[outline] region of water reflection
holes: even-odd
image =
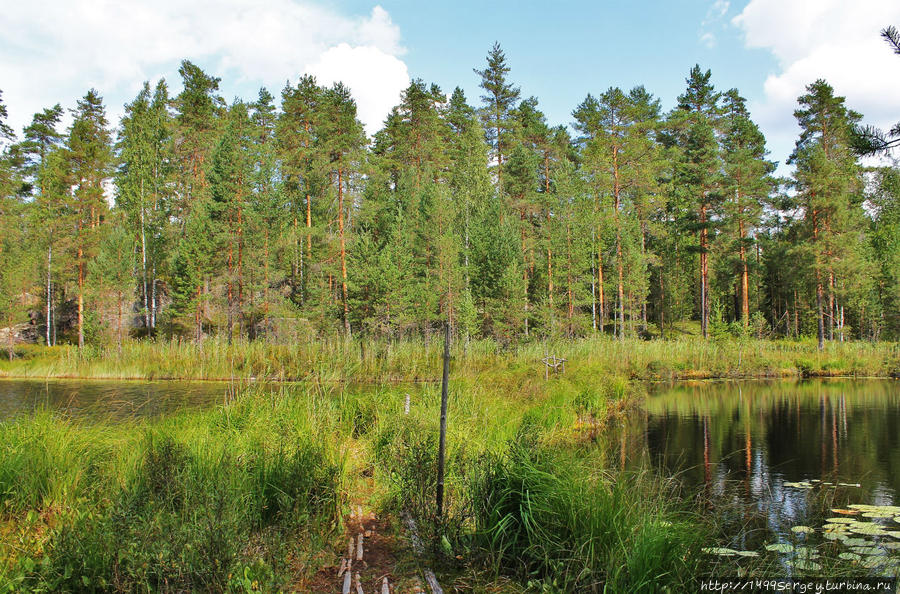
[[[77,417],[117,419],[160,416],[180,409],[206,406],[222,402],[229,389],[228,384],[217,382],[147,381],[45,380],[5,380],[0,380],[0,420],[31,413],[40,409],[53,410]]]
[[[735,511],[731,518],[744,537],[780,533],[798,523],[814,522],[831,508],[852,503],[892,504],[900,493],[900,383],[894,381],[854,380],[830,380],[826,381],[782,382],[701,383],[656,389],[646,402],[644,413],[614,429],[607,443],[616,450],[621,466],[633,467],[648,461],[667,474],[677,474],[689,492],[699,495],[708,505]],[[817,481],[811,489],[795,486],[799,481]]]

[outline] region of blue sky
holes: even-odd
[[[0,16],[0,86],[10,113],[9,123],[19,131],[35,112],[58,101],[68,108],[92,86],[104,96],[113,120],[146,80],[166,76],[174,93],[179,91],[178,62],[187,57],[222,79],[222,95],[252,99],[262,84],[277,94],[287,80],[309,71],[325,83],[343,79],[355,93],[367,131],[374,132],[411,77],[437,83],[447,92],[461,85],[472,103],[479,103],[478,78],[471,69],[483,67],[486,53],[495,40],[501,42],[511,68],[510,80],[521,87],[523,97],[536,95],[551,124],[569,124],[572,110],[588,92],[596,94],[610,87],[642,84],[670,110],[693,64],[712,69],[714,85],[723,90],[736,86],[750,102],[751,113],[765,131],[774,160],[784,161],[797,133],[791,112],[805,85],[823,76],[871,123],[885,127],[900,119],[900,62],[877,35],[886,24],[900,25],[900,3],[895,0],[797,0],[559,1],[554,3],[511,1],[434,3],[408,0],[339,0],[328,3],[311,0],[197,0],[186,5],[179,0],[117,2],[110,0],[48,0],[40,2],[10,4]]]

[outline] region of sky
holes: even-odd
[[[412,78],[437,83],[448,94],[459,85],[473,104],[480,104],[479,78],[472,68],[484,68],[486,54],[495,41],[501,44],[510,67],[509,80],[521,88],[522,97],[536,96],[551,125],[572,123],[571,111],[590,93],[597,95],[610,87],[643,85],[660,99],[666,112],[673,107],[693,64],[712,70],[712,82],[720,91],[736,87],[749,102],[751,114],[766,135],[772,159],[784,163],[798,133],[792,113],[807,84],[824,77],[868,123],[887,129],[900,120],[900,60],[880,37],[878,31],[891,24],[900,27],[900,0],[558,0],[552,3],[515,0],[435,2],[416,0],[333,0],[150,0],[43,0],[39,2],[9,2],[0,13],[0,88],[9,113],[8,123],[19,133],[35,113],[58,102],[68,109],[90,88],[96,88],[105,99],[111,121],[116,122],[145,81],[166,77],[173,95],[180,91],[179,62],[188,58],[222,81],[219,89],[226,99],[254,100],[261,85],[277,96],[286,83],[310,72],[324,85],[340,80],[351,88],[368,134],[375,132]]]

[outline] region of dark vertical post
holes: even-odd
[[[437,487],[437,513],[438,517],[442,516],[443,499],[444,491],[444,473],[446,441],[446,424],[448,397],[450,333],[450,327],[448,322],[445,326],[445,340],[443,358],[443,366],[439,441]]]

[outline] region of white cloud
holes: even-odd
[[[166,0],[127,2],[104,0],[51,0],[40,2],[9,2],[0,19],[5,38],[0,44],[0,82],[10,114],[10,123],[19,131],[36,111],[60,101],[68,108],[92,86],[102,93],[112,116],[121,113],[121,105],[135,96],[143,81],[165,76],[176,92],[178,86],[177,65],[183,57],[199,63],[209,73],[223,78],[223,90],[239,92],[245,99],[255,99],[255,91],[245,91],[265,84],[276,95],[287,79],[294,80],[310,66],[339,69],[336,75],[324,70],[316,72],[322,81],[344,77],[358,102],[360,115],[369,130],[379,125],[393,104],[385,106],[387,96],[396,97],[408,83],[399,30],[385,10],[376,5],[368,16],[349,16],[308,0],[200,0],[193,2]],[[355,63],[341,62],[342,55]]]
[[[409,77],[406,65],[402,61],[374,46],[364,46],[352,47],[345,43],[329,49],[314,62],[308,65],[304,70],[316,76],[318,83],[328,85],[341,81],[349,87],[357,101],[359,119],[365,124],[366,132],[371,135],[379,129],[390,110],[399,102],[401,92],[409,83]]]
[[[705,46],[710,49],[714,48],[717,42],[716,34],[711,30],[720,27],[721,21],[728,11],[730,4],[730,0],[715,0],[708,8],[705,18],[701,24],[701,32],[699,40]]]
[[[774,158],[784,160],[791,151],[798,132],[793,116],[797,97],[803,94],[807,85],[820,78],[826,79],[838,95],[846,97],[846,106],[863,114],[865,122],[886,128],[900,120],[900,107],[897,102],[900,92],[900,57],[893,54],[878,33],[888,25],[900,25],[900,3],[895,0],[861,0],[854,2],[843,0],[751,0],[742,12],[731,21],[743,31],[747,47],[766,49],[778,60],[779,70],[766,77],[763,100],[751,103],[751,109],[769,139]]]

